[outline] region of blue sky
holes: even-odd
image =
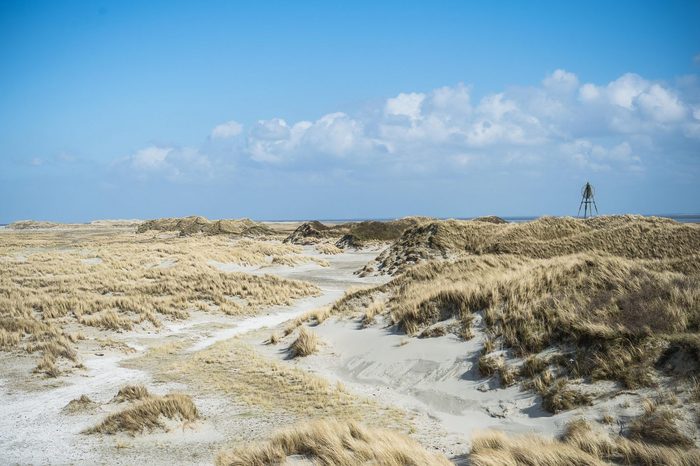
[[[142,218],[198,214],[215,218],[248,216],[256,219],[394,217],[417,214],[439,216],[576,214],[581,186],[588,179],[597,187],[599,208],[606,213],[700,213],[700,2],[345,2],[51,2],[2,0],[0,12],[0,223],[29,218],[76,222],[99,218]]]

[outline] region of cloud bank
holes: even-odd
[[[696,75],[679,79],[675,85],[649,80],[630,72],[608,83],[582,83],[574,73],[559,69],[544,78],[538,86],[510,88],[475,99],[470,86],[463,84],[438,88],[428,92],[403,92],[357,114],[339,111],[322,116],[314,121],[288,122],[281,118],[260,120],[246,127],[233,120],[219,124],[212,129],[208,142],[198,149],[151,146],[137,151],[125,160],[139,174],[164,173],[175,180],[192,171],[217,175],[221,164],[262,167],[266,169],[347,170],[370,166],[377,170],[416,172],[456,172],[467,170],[516,168],[533,172],[550,168],[563,167],[591,172],[612,171],[644,172],[650,165],[650,160],[666,157],[697,162],[700,152],[700,88]]]

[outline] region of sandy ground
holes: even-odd
[[[476,366],[484,338],[479,315],[475,321],[475,337],[465,342],[452,335],[424,339],[408,338],[380,322],[363,329],[355,317],[331,318],[313,328],[323,342],[320,353],[305,358],[289,359],[287,352],[292,336],[273,346],[262,343],[275,329],[281,329],[285,322],[309,310],[331,304],[351,287],[381,283],[386,277],[359,277],[353,273],[377,255],[377,249],[329,256],[318,254],[313,247],[304,247],[304,253],[328,261],[328,268],[312,262],[294,267],[243,267],[233,264],[214,264],[222,270],[272,274],[311,282],[322,288],[321,296],[299,300],[292,306],[271,308],[260,315],[243,319],[211,313],[193,312],[188,321],[172,322],[157,332],[134,331],[114,334],[113,339],[131,347],[131,352],[101,350],[90,337],[78,348],[86,370],[54,380],[30,375],[34,360],[19,354],[0,353],[0,406],[0,463],[9,464],[210,464],[220,448],[242,439],[266,438],[273,430],[295,420],[294,416],[276,413],[261,414],[216,393],[199,391],[185,380],[164,379],[158,376],[159,360],[142,361],[149,350],[173,343],[173,357],[185,358],[235,336],[251,344],[260,354],[324,377],[331,382],[341,381],[350,392],[405,411],[413,424],[412,435],[427,447],[441,451],[458,464],[464,464],[473,432],[494,427],[509,432],[535,432],[555,435],[573,415],[597,419],[610,412],[618,418],[640,413],[640,395],[626,394],[598,399],[593,406],[553,416],[542,410],[538,397],[515,386],[502,389],[494,381],[480,377]],[[153,433],[134,437],[89,435],[80,433],[119,408],[111,400],[122,385],[142,383],[158,395],[180,390],[191,395],[204,419],[190,426],[174,426],[168,433]],[[93,409],[73,414],[63,411],[68,402],[85,394],[98,404]],[[600,386],[601,392],[609,392],[609,387]]]

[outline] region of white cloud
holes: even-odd
[[[579,99],[588,102],[593,101],[599,98],[601,94],[601,92],[599,88],[593,84],[587,83],[579,88]]]
[[[606,83],[581,83],[573,72],[557,69],[537,86],[511,88],[486,95],[472,103],[472,89],[467,85],[444,86],[425,93],[404,92],[353,115],[340,111],[327,114],[313,121],[290,122],[277,118],[257,121],[244,132],[241,124],[231,121],[212,129],[211,139],[231,138],[243,134],[233,145],[212,145],[209,149],[229,152],[219,154],[235,164],[268,164],[322,172],[326,170],[345,171],[372,166],[374,170],[390,169],[393,173],[461,170],[521,166],[531,172],[555,166],[567,166],[574,170],[642,170],[649,158],[700,153],[700,80],[687,78],[673,86],[628,73]],[[128,157],[130,166],[139,172],[159,172],[173,178],[186,177],[188,173],[218,173],[222,162],[193,149],[150,146]]]
[[[137,151],[131,158],[131,164],[135,169],[148,171],[161,169],[166,166],[166,159],[173,149],[168,147],[163,147],[151,146]]]
[[[543,80],[543,86],[546,88],[556,92],[570,92],[575,91],[578,87],[578,79],[576,75],[561,69],[557,69]]]
[[[683,120],[686,110],[675,94],[655,83],[645,92],[639,95],[638,100],[641,109],[655,120],[664,123]]]
[[[153,145],[137,151],[133,154],[118,161],[117,166],[127,168],[139,178],[159,177],[161,176],[171,180],[185,180],[212,176],[214,167],[209,157],[201,153],[199,149],[191,147],[164,147]]]
[[[412,121],[421,118],[421,107],[426,96],[421,93],[400,93],[397,97],[387,99],[385,107],[385,115],[404,116],[409,117]]]
[[[632,111],[635,99],[648,87],[649,83],[638,75],[629,73],[622,76],[608,85],[607,90],[610,101],[619,106]]]
[[[212,131],[210,135],[212,139],[226,139],[237,136],[242,132],[243,128],[241,124],[232,120],[216,126]]]

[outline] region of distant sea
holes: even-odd
[[[663,217],[672,219],[682,223],[700,223],[700,214],[656,214],[651,216]],[[390,218],[352,218],[348,219],[317,219],[322,222],[352,222],[372,220],[381,221],[394,220]],[[517,223],[531,221],[540,217],[538,216],[504,216],[503,219],[508,221]],[[262,221],[292,222],[305,221],[298,219],[286,219],[282,220],[277,219],[273,220],[264,220]],[[469,220],[477,217],[449,217],[464,220]],[[0,223],[0,229],[8,225],[7,223]]]
[[[643,216],[651,216],[669,218],[682,223],[700,223],[700,214],[655,214]],[[352,218],[350,219],[317,219],[322,222],[334,222],[332,223],[349,222],[366,221],[371,220],[382,221],[393,220],[393,218]],[[503,219],[509,222],[518,223],[535,220],[542,216],[504,216]],[[478,217],[438,217],[442,219],[453,218],[461,220],[469,220]],[[291,220],[266,220],[269,221],[284,221],[293,222],[302,220]]]

